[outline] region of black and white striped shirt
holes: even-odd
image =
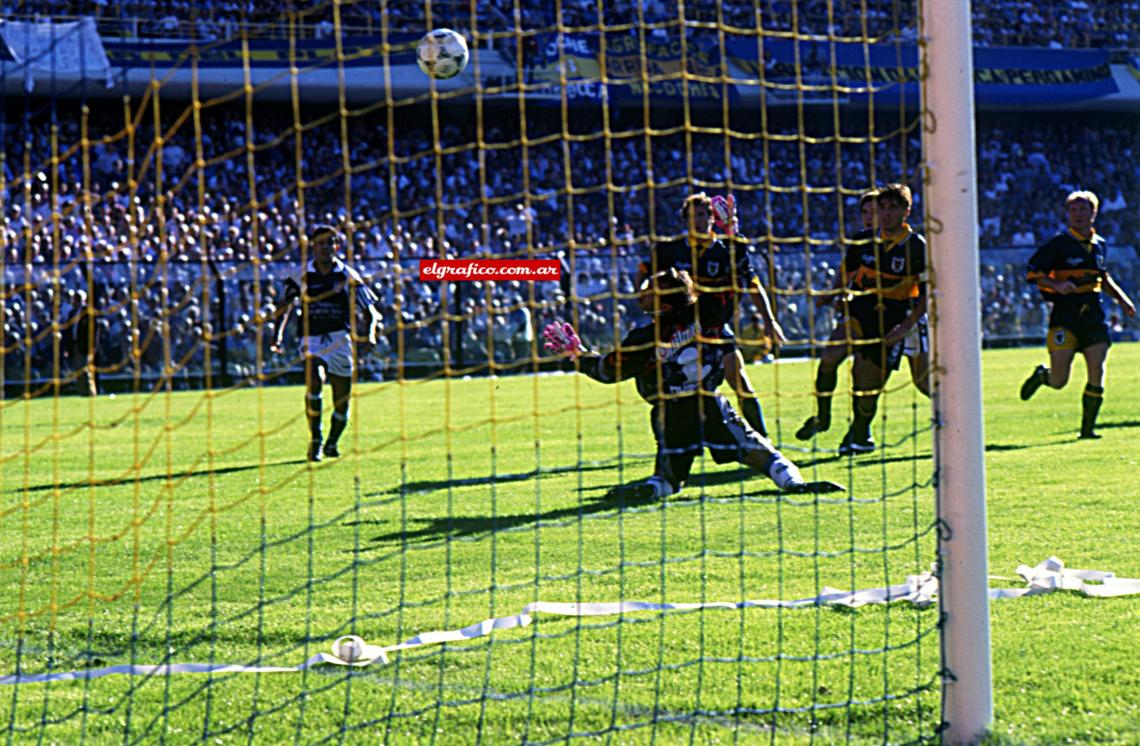
[[[334,257],[331,270],[326,274],[322,274],[311,260],[285,280],[283,302],[287,307],[300,298],[302,312],[301,335],[318,336],[351,329],[353,306],[349,293],[355,293],[355,311],[359,314],[364,313],[367,308],[378,303],[378,298],[355,270]]]

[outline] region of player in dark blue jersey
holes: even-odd
[[[1021,387],[1020,397],[1027,401],[1043,384],[1058,390],[1067,384],[1076,351],[1084,355],[1088,376],[1082,399],[1082,418],[1080,436],[1083,440],[1099,438],[1095,427],[1104,392],[1105,369],[1110,342],[1109,331],[1101,304],[1101,294],[1104,290],[1122,306],[1126,315],[1132,318],[1136,311],[1132,301],[1113,279],[1107,268],[1106,243],[1093,227],[1099,204],[1097,196],[1089,191],[1074,191],[1066,199],[1068,230],[1051,239],[1038,249],[1028,262],[1027,279],[1038,286],[1044,300],[1052,304],[1047,341],[1050,366],[1039,365]]]
[[[296,306],[300,306],[300,348],[305,363],[307,384],[306,407],[311,437],[308,453],[309,461],[320,461],[322,456],[339,457],[338,442],[348,423],[352,379],[356,352],[364,353],[374,345],[381,320],[379,300],[358,274],[335,255],[346,245],[343,234],[331,226],[321,225],[316,227],[309,240],[311,259],[284,282],[283,313],[272,350],[281,353],[286,329]],[[327,372],[334,398],[334,409],[327,441],[322,439],[322,391]]]
[[[737,394],[740,407],[746,421],[761,435],[767,436],[767,429],[756,392],[746,372],[743,356],[736,345],[733,330],[737,300],[741,294],[749,293],[764,322],[766,334],[774,345],[786,341],[783,331],[776,319],[766,292],[749,259],[746,243],[736,235],[735,203],[731,199],[724,202],[728,209],[723,217],[727,238],[720,238],[713,231],[712,198],[702,192],[687,197],[681,210],[688,226],[687,234],[675,240],[659,242],[654,246],[650,258],[641,265],[641,278],[672,268],[689,272],[698,290],[697,314],[702,330],[701,343],[720,353],[726,378]]]
[[[829,303],[835,304],[839,312],[835,329],[820,354],[815,383],[817,413],[808,418],[795,434],[796,439],[808,440],[830,428],[832,398],[838,382],[837,375],[838,367],[854,349],[856,326],[848,322],[847,306],[850,299],[847,288],[862,263],[861,256],[875,241],[875,222],[877,190],[871,190],[860,196],[861,229],[849,239],[835,287],[836,293],[820,294],[816,299],[817,308]],[[925,313],[915,324],[903,342],[902,355],[907,357],[913,382],[920,392],[929,397],[929,335],[927,318]]]
[[[875,450],[871,427],[877,408],[878,397],[889,376],[899,365],[905,340],[926,315],[926,293],[927,253],[925,239],[907,224],[912,202],[911,191],[906,185],[895,183],[881,188],[875,198],[879,225],[873,241],[863,246],[844,271],[850,273],[851,299],[848,304],[848,322],[851,326],[855,352],[853,371],[854,385],[853,422],[839,449],[840,454],[866,453]]]
[[[797,439],[808,440],[819,433],[825,432],[830,428],[832,398],[838,382],[837,373],[840,365],[852,351],[852,328],[847,322],[846,308],[848,283],[855,270],[854,265],[859,252],[873,241],[876,191],[872,189],[860,196],[860,218],[862,228],[849,239],[835,284],[834,293],[822,294],[816,297],[815,303],[818,308],[832,303],[838,311],[835,328],[820,354],[814,386],[817,410],[794,434]]]
[[[651,425],[658,446],[654,476],[616,491],[635,500],[663,497],[679,492],[688,478],[694,459],[707,447],[716,463],[739,462],[769,476],[783,491],[819,494],[843,489],[832,482],[805,482],[796,466],[786,459],[769,441],[746,423],[716,389],[724,381],[723,354],[698,342],[703,333],[698,318],[695,287],[687,273],[673,268],[653,274],[642,282],[639,303],[651,316],[651,321],[632,330],[614,351],[604,355],[588,351],[580,351],[580,372],[602,383],[614,383],[634,377],[639,394],[651,405]],[[579,354],[580,342],[569,326],[556,323],[547,328],[548,349]]]

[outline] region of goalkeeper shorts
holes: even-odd
[[[353,345],[348,330],[319,335],[301,337],[301,354],[307,359],[314,358],[324,363],[328,372],[333,375],[348,378],[352,377],[354,369]]]
[[[656,404],[650,412],[651,423],[657,444],[655,474],[667,478],[677,491],[688,479],[694,459],[706,448],[716,463],[741,463],[749,451],[773,452],[771,444],[751,428],[732,407],[726,398],[719,394],[702,394],[687,398],[675,399],[663,404]]]

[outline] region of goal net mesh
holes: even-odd
[[[934,741],[940,728],[938,610],[896,599],[930,567],[937,539],[929,407],[903,365],[881,392],[873,454],[845,457],[835,451],[851,418],[850,359],[840,367],[831,430],[805,442],[792,434],[815,409],[815,366],[835,327],[836,278],[868,188],[908,182],[917,198],[910,222],[922,232],[915,5],[901,0],[401,4],[321,4],[245,20],[200,8],[181,18],[124,2],[99,19],[108,80],[75,74],[75,59],[41,62],[26,76],[17,55],[2,66],[0,193],[5,394],[0,411],[0,579],[0,734],[9,741],[328,740],[551,742],[572,738]],[[605,387],[543,349],[542,327],[555,320],[571,321],[591,348],[607,352],[644,319],[634,284],[652,245],[687,231],[678,209],[690,193],[734,195],[747,257],[767,290],[788,342],[769,345],[750,299],[742,297],[732,324],[775,444],[811,478],[836,480],[845,492],[815,497],[782,494],[764,475],[699,456],[684,491],[663,500],[618,499],[612,490],[653,473],[655,444],[648,408],[630,382]],[[332,224],[344,235],[341,256],[377,294],[384,321],[376,346],[357,357],[340,457],[307,462],[306,373],[293,321],[279,353],[272,345],[289,311],[282,283],[312,260],[315,225]],[[560,282],[420,280],[421,259],[559,259]],[[426,29],[448,26],[467,37],[472,61],[456,79],[432,82],[415,67],[415,44]],[[369,665],[349,667],[319,659],[344,635],[360,636]],[[326,434],[335,399],[322,387]]]

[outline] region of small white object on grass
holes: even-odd
[[[351,663],[357,662],[363,659],[365,651],[365,643],[363,639],[354,635],[349,635],[338,638],[334,643],[333,648],[333,652],[337,657],[346,662]]]

